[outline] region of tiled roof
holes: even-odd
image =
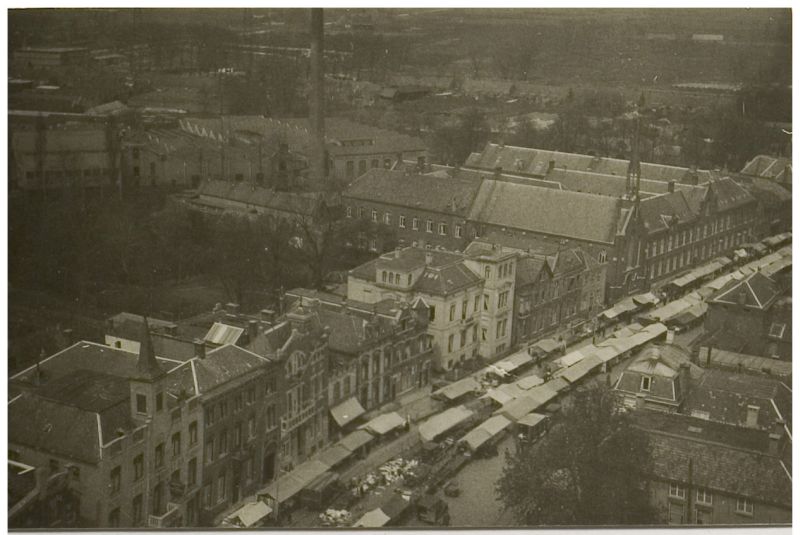
[[[754,452],[745,451],[707,442],[702,442],[688,439],[684,436],[678,437],[650,431],[649,436],[654,458],[653,472],[655,476],[667,480],[689,483],[689,465],[692,461],[691,485],[744,497],[760,502],[766,502],[791,507],[792,481],[778,458]]]
[[[493,169],[500,167],[507,171],[517,171],[540,176],[547,176],[551,160],[556,167],[579,171],[587,171],[600,174],[626,177],[628,168],[628,160],[569,153],[488,143],[481,153],[472,153],[464,166],[486,169]],[[659,164],[641,163],[641,178],[647,180],[684,182],[690,169]],[[702,170],[697,171],[699,183],[705,182],[711,179],[711,172]]]
[[[546,262],[542,258],[524,257],[518,260],[516,270],[515,277],[516,287],[520,288],[537,282],[540,274]]]
[[[755,199],[748,193],[746,189],[730,178],[721,178],[708,183],[709,192],[714,196],[718,210],[728,210],[738,206],[751,202]]]
[[[621,203],[619,199],[589,194],[513,184],[492,180],[483,180],[470,213],[470,219],[483,223],[552,235],[594,242],[613,243],[620,214]]]
[[[97,413],[42,398],[27,392],[8,405],[9,445],[20,444],[35,450],[54,454],[90,464],[97,464],[100,459],[99,417]],[[124,406],[127,413],[130,409],[126,402]]]
[[[768,309],[779,295],[778,287],[774,281],[759,272],[755,272],[748,277],[740,281],[732,281],[722,288],[717,293],[712,299],[710,303],[718,303],[731,304],[753,309],[762,310]]]
[[[331,311],[320,307],[316,312],[322,325],[330,327],[330,334],[328,340],[330,350],[349,354],[357,352],[366,337],[366,333],[365,328],[367,321],[360,317],[353,315]]]
[[[261,368],[271,362],[267,358],[261,357],[249,351],[234,345],[229,344],[207,352],[205,358],[194,361],[200,393],[205,394],[221,386],[226,385],[251,373]]]
[[[419,292],[434,295],[447,295],[460,289],[478,284],[482,279],[474,273],[462,263],[458,263],[440,268],[426,268],[422,275],[418,279],[414,285],[414,289]]]
[[[747,419],[748,404],[759,407],[758,426],[762,428],[771,428],[777,419],[782,418],[789,424],[791,420],[791,392],[778,378],[745,374],[719,369],[706,369],[700,378],[692,381],[685,403],[684,412],[699,411],[708,413],[711,420],[743,427]]]
[[[741,172],[743,174],[775,179],[780,182],[791,182],[791,176],[792,168],[791,159],[783,157],[773,157],[765,155],[757,155],[745,165]]]
[[[640,211],[644,224],[645,229],[651,233],[668,229],[671,222],[684,223],[694,220],[698,215],[698,211],[693,208],[692,196],[681,190],[673,193],[651,197],[643,200],[640,205]]]
[[[468,213],[481,182],[479,178],[467,178],[441,177],[434,175],[406,174],[405,172],[374,168],[352,182],[343,193],[344,198],[363,200],[403,207],[447,214],[452,214],[463,217]]]
[[[251,183],[216,180],[205,180],[197,191],[201,201],[206,197],[210,200],[219,199],[226,201],[238,203],[248,206],[269,208],[304,216],[314,216],[321,200],[318,194],[311,193],[307,194],[277,191]]]
[[[115,375],[119,377],[128,378],[134,377],[137,373],[138,354],[91,342],[81,341],[41,361],[39,367],[40,371],[43,375],[43,381],[53,380],[68,374],[74,370],[80,369]],[[33,366],[9,378],[13,382],[31,383],[37,367]],[[165,373],[180,364],[160,358],[155,359]]]

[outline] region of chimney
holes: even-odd
[[[782,439],[785,434],[785,427],[786,421],[781,418],[775,420],[773,426],[773,434],[778,435]]]
[[[556,162],[554,161],[556,160],[550,160],[548,163],[548,174],[554,170]]]
[[[668,192],[670,193],[674,193],[675,191],[675,181],[669,181],[668,186]]]
[[[396,247],[394,251],[394,258],[400,258],[400,251],[401,251],[400,247]]]
[[[310,118],[310,123],[313,133],[313,158],[311,164],[311,169],[314,179],[319,180],[326,178],[325,143],[324,78],[323,54],[324,50],[324,29],[323,10],[319,8],[311,8],[311,16],[310,71],[310,100],[309,104]]]
[[[63,330],[63,334],[65,342],[65,344],[67,347],[73,344],[74,342],[74,334],[72,329],[68,328]]]
[[[262,309],[260,312],[261,319],[269,323],[272,323],[274,319],[275,315],[275,311],[271,309]]]
[[[238,314],[240,308],[239,304],[235,303],[227,303],[226,305],[226,309],[229,314]]]
[[[758,418],[760,407],[753,405],[747,405],[747,412],[745,426],[749,428],[758,428]]]
[[[673,344],[674,342],[674,337],[675,333],[674,329],[668,329],[666,335],[666,343],[669,344]]]
[[[646,394],[640,392],[636,394],[636,408],[639,409],[643,409],[645,405],[645,402]]]
[[[688,393],[690,378],[690,370],[691,368],[689,362],[682,362],[679,367],[679,378],[682,395],[684,396]]]
[[[204,359],[206,355],[206,351],[205,342],[199,339],[195,339],[193,343],[194,347],[194,356],[200,359]]]
[[[297,307],[292,311],[286,314],[286,317],[293,329],[302,333],[307,332],[311,321],[311,314],[307,311],[306,311],[302,305]]]
[[[494,174],[493,178],[498,181],[501,177],[501,173],[502,175],[503,168],[499,166],[498,166],[494,168]]]
[[[248,336],[248,340],[252,342],[256,337],[258,333],[258,321],[252,319],[248,321],[248,327],[247,332]]]
[[[769,445],[768,454],[772,456],[778,456],[780,453],[782,441],[782,436],[772,432],[769,436]]]
[[[425,263],[426,265],[430,265],[432,264],[433,256],[431,252],[427,252],[426,250],[425,257]]]

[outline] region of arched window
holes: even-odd
[[[598,261],[601,263],[605,263],[607,260],[607,254],[606,250],[601,250],[598,257]]]

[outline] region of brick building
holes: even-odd
[[[199,477],[198,457],[202,438],[201,414],[195,388],[176,388],[173,380],[182,363],[156,358],[145,321],[140,339],[142,343],[138,354],[87,342],[79,342],[10,378],[11,392],[20,392],[9,404],[9,447],[19,462],[48,467],[51,475],[67,469],[72,479],[71,485],[80,495],[79,513],[83,525],[98,527],[171,527],[196,525],[199,485],[190,484]]]
[[[351,430],[352,424],[364,412],[378,409],[415,388],[422,388],[430,383],[431,359],[432,351],[427,336],[428,310],[414,310],[406,303],[389,299],[371,305],[342,299],[334,295],[311,290],[297,289],[286,293],[294,307],[301,306],[312,313],[319,324],[330,329],[328,342],[331,355],[331,365],[328,383],[328,399],[332,420],[331,435]]]

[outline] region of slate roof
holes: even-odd
[[[447,213],[463,217],[467,215],[481,182],[480,178],[441,177],[437,175],[407,174],[402,171],[373,168],[352,182],[342,195],[345,198],[368,201],[439,213]]]
[[[622,205],[619,199],[583,193],[528,186],[486,179],[482,182],[470,213],[470,219],[482,223],[592,242],[613,243]]]
[[[540,176],[546,176],[551,160],[558,167],[601,174],[626,177],[628,168],[628,160],[569,153],[488,143],[482,152],[470,154],[464,166],[488,169],[502,167],[505,171],[514,170]],[[657,164],[641,163],[641,178],[649,180],[682,182],[691,171],[686,168]],[[697,170],[699,183],[706,182],[711,179],[711,172],[703,170]]]
[[[708,413],[710,420],[743,427],[747,419],[748,405],[759,406],[758,427],[769,429],[774,425],[775,420],[782,418],[790,426],[792,409],[791,402],[791,391],[778,378],[748,374],[741,374],[731,371],[716,369],[705,369],[701,377],[692,381],[685,401],[684,412],[689,413],[694,410]]]
[[[43,375],[43,381],[53,380],[68,374],[74,370],[80,369],[111,374],[125,378],[131,378],[138,374],[137,369],[138,354],[92,342],[81,341],[41,361],[39,368]],[[31,384],[37,366],[32,366],[10,377],[9,381]],[[155,358],[164,373],[174,368],[179,364],[160,358]]]
[[[713,194],[716,200],[718,209],[723,210],[727,210],[745,204],[754,200],[747,190],[731,178],[721,178],[708,183],[709,192]]]
[[[203,182],[197,192],[199,201],[207,200],[211,201],[220,200],[242,204],[248,206],[268,208],[301,216],[315,216],[321,200],[320,195],[313,193],[298,193],[278,191],[251,183],[208,179]]]
[[[690,363],[689,354],[680,347],[670,344],[659,344],[657,345],[649,345],[640,352],[621,374],[615,386],[615,390],[632,394],[643,393],[647,396],[670,400],[674,402],[680,402],[686,394],[683,390],[679,377],[680,364],[685,362],[690,364],[690,377],[699,377],[703,370]],[[641,383],[643,375],[651,378],[650,391],[641,391]]]
[[[661,231],[669,228],[670,222],[685,223],[692,221],[697,218],[699,205],[693,202],[693,196],[680,190],[665,195],[661,195],[645,199],[640,204],[640,213],[642,217],[645,229],[650,233]]]
[[[537,282],[540,274],[545,265],[545,262],[543,258],[523,257],[518,260],[515,275],[516,288],[520,288]]]
[[[447,295],[462,288],[478,284],[482,279],[468,268],[464,262],[464,257],[460,254],[433,249],[429,250],[416,247],[407,247],[394,252],[387,253],[376,259],[361,265],[349,271],[350,276],[376,283],[376,268],[406,272],[422,268],[422,272],[411,287],[407,287],[406,290],[435,295]],[[430,254],[431,264],[426,264],[426,254]]]
[[[649,436],[654,458],[653,475],[666,480],[689,483],[689,460],[693,461],[692,485],[714,491],[745,497],[758,502],[765,502],[791,507],[791,480],[778,458],[754,452],[745,451],[707,442],[691,440],[684,436],[677,437],[650,431]]]
[[[244,377],[268,364],[271,360],[259,356],[245,349],[229,344],[207,352],[206,358],[194,360],[194,362],[200,394],[206,394],[221,386],[232,386],[231,382]]]
[[[711,303],[718,303],[741,306],[747,308],[759,310],[768,310],[779,294],[779,291],[776,283],[758,271],[745,278],[740,281],[731,281],[717,292],[715,296],[711,299]]]
[[[753,159],[746,163],[741,172],[743,174],[774,179],[780,182],[791,182],[791,176],[792,168],[791,159],[783,157],[773,157],[766,155],[756,155]]]

